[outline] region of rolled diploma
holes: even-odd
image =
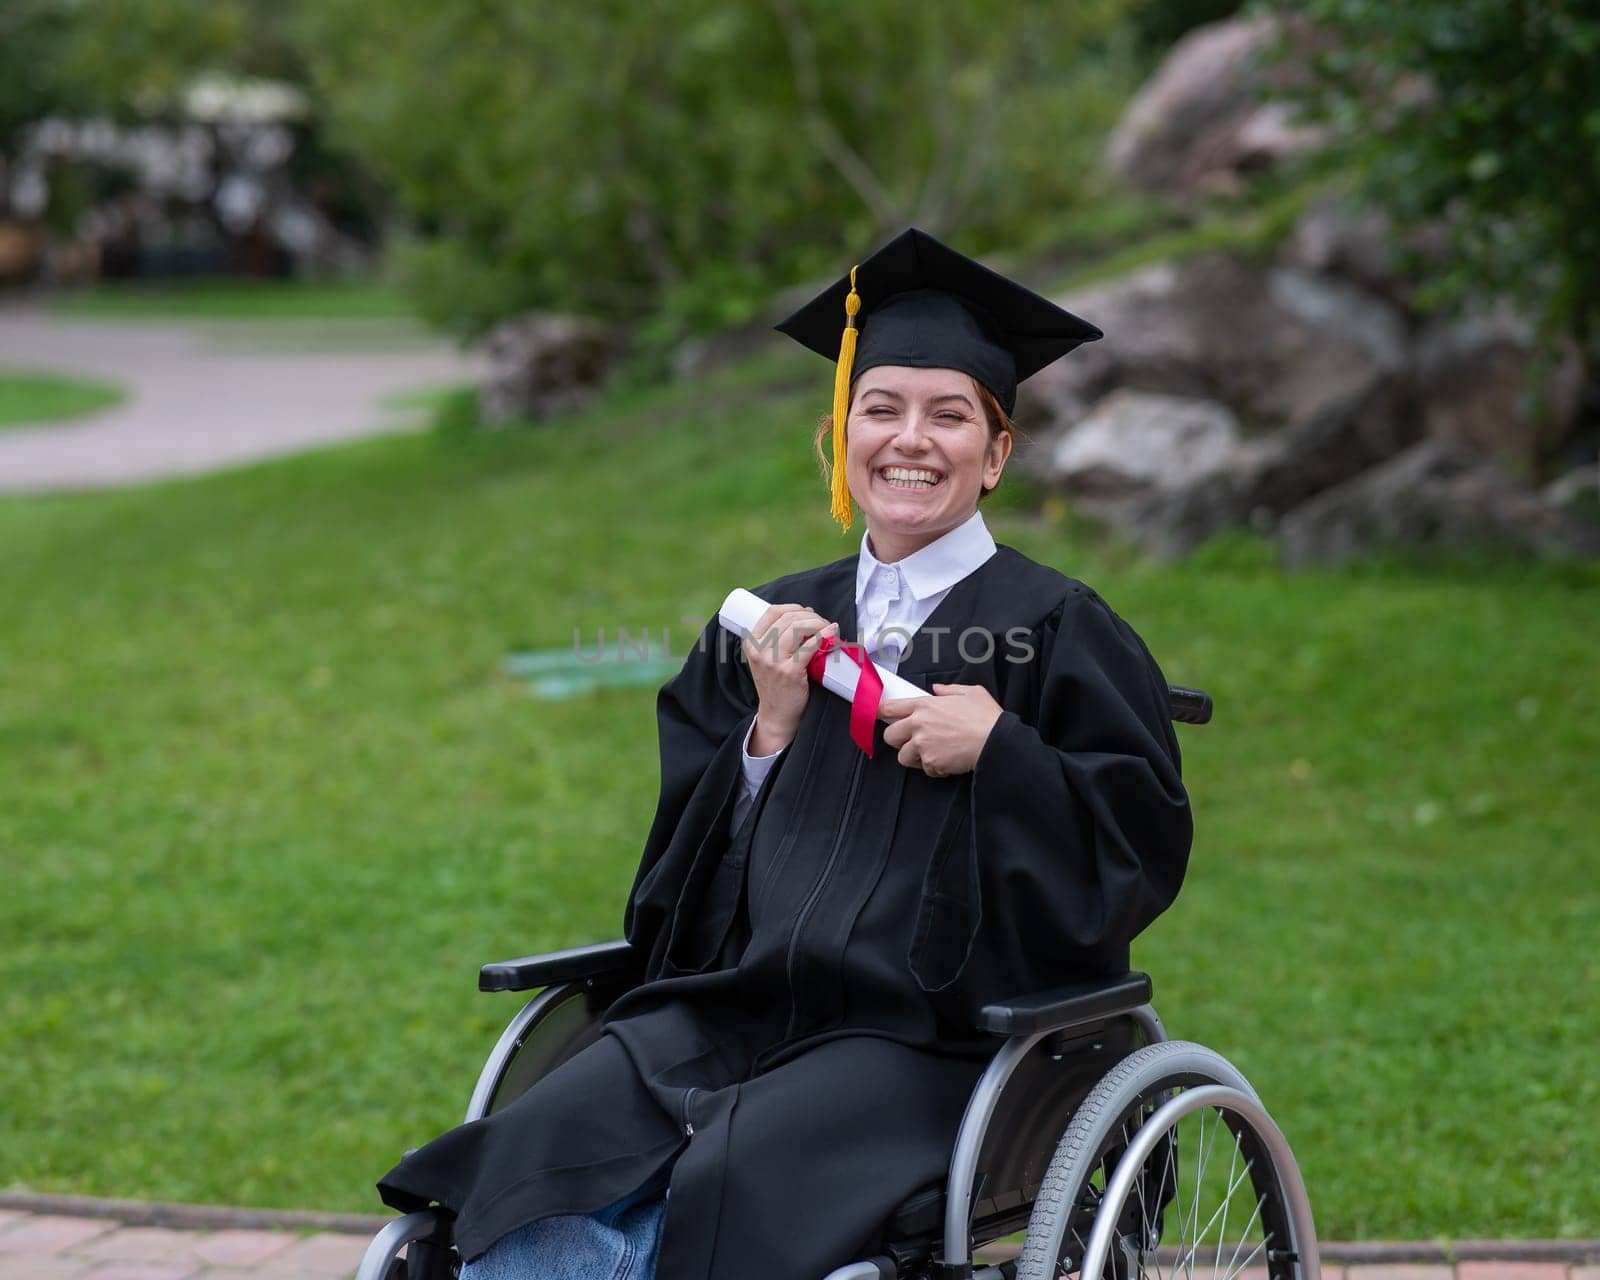
[[[767,601],[744,589],[736,588],[725,599],[719,611],[719,619],[724,627],[744,639],[749,639],[757,622],[770,606]],[[829,691],[847,700],[853,700],[860,672],[856,664],[844,653],[837,648],[827,653],[821,684]],[[884,698],[926,697],[929,693],[874,662],[873,666],[883,681]]]

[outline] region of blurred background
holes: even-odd
[[[528,5],[517,0],[8,0],[0,9],[0,914],[0,1189],[335,1210],[376,1210],[371,1184],[401,1152],[453,1124],[509,1008],[472,990],[479,962],[614,937],[656,796],[655,692],[727,591],[855,552],[829,519],[810,434],[832,391],[830,366],[771,337],[775,317],[909,223],[1042,289],[1108,334],[1026,384],[1017,409],[1023,442],[986,516],[999,539],[1092,584],[1142,633],[1170,678],[1214,693],[1217,721],[1182,735],[1199,836],[1183,897],[1135,948],[1169,1028],[1236,1060],[1288,1132],[1328,1239],[1600,1236],[1600,886],[1594,796],[1600,753],[1600,15],[1582,1],[1088,0],[1073,5],[796,0]]]

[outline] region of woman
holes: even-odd
[[[977,506],[999,481],[1013,444],[1008,417],[1019,381],[1099,330],[921,233],[908,230],[778,327],[814,350],[839,353],[832,432],[834,512],[848,529],[853,496],[868,524],[859,554],[756,588],[772,604],[742,647],[714,620],[658,701],[662,770],[660,801],[624,918],[646,980],[608,1010],[604,1035],[495,1116],[455,1129],[406,1159],[379,1184],[389,1204],[408,1210],[436,1200],[453,1212],[467,1279],[657,1275],[663,1280],[812,1280],[875,1249],[875,1232],[906,1196],[943,1178],[966,1099],[996,1044],[973,1027],[982,1004],[1127,968],[1129,940],[1174,899],[1186,866],[1191,830],[1163,676],[1139,639],[1089,588],[992,541]],[[874,720],[810,682],[805,669],[817,649],[858,633],[872,658],[934,695],[883,701]]]

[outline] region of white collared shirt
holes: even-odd
[[[988,561],[997,548],[980,512],[976,511],[964,522],[898,562],[883,563],[871,552],[868,532],[863,532],[856,577],[857,636],[844,639],[863,641],[872,660],[893,672],[910,646],[910,640],[957,583]],[[731,830],[737,831],[780,751],[754,758],[748,752],[753,723],[744,740],[742,789],[735,802]]]

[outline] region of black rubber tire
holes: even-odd
[[[1080,1192],[1098,1167],[1100,1156],[1120,1128],[1125,1116],[1135,1107],[1166,1091],[1206,1084],[1220,1084],[1237,1090],[1256,1101],[1258,1096],[1243,1075],[1221,1055],[1201,1045],[1183,1041],[1165,1041],[1143,1047],[1119,1062],[1093,1089],[1080,1106],[1058,1144],[1036,1198],[1015,1280],[1056,1280],[1056,1269]]]

